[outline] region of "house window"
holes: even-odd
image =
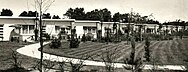
[[[92,33],[96,33],[96,30],[94,29],[92,29]]]
[[[91,28],[88,28],[88,33],[91,33]]]
[[[22,27],[23,31],[22,29],[23,33],[23,34],[27,34],[28,32],[28,25],[23,25]]]
[[[29,34],[34,34],[34,25],[29,25]]]
[[[22,33],[25,34],[33,34],[34,32],[34,27],[35,29],[34,25],[22,25]]]
[[[19,30],[20,29],[16,27],[14,31],[16,32],[14,33],[20,33]]]
[[[55,32],[58,33],[59,33],[60,29],[60,26],[55,26]]]
[[[87,27],[83,27],[84,33],[87,33]]]
[[[84,33],[96,33],[96,27],[88,27],[90,26],[86,27],[87,26],[83,27]]]

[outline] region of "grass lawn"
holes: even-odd
[[[86,55],[88,55],[92,57],[92,60],[102,61],[101,57],[105,52],[107,48],[110,51],[115,51],[115,56],[111,58],[113,58],[116,62],[123,62],[124,59],[129,57],[129,55],[131,51],[131,46],[126,44],[126,42],[124,42],[113,44],[112,43],[110,44],[93,42],[89,42],[81,43],[79,47],[80,48],[68,48],[68,44],[67,42],[63,42],[61,48],[57,49],[53,49],[48,46],[50,45],[46,45],[44,48],[44,52],[60,56],[70,57],[75,58],[81,58]],[[179,39],[175,40],[156,41],[151,41],[151,43],[150,47],[152,51],[153,59],[155,60],[155,64],[166,65],[188,65],[188,39],[186,38],[182,40]],[[144,49],[145,43],[143,42],[139,42],[141,43],[136,43],[136,56],[138,57],[142,57],[144,60],[143,55],[144,57]]]
[[[30,44],[32,43],[28,43],[20,42],[21,43],[15,42],[0,42],[0,70],[5,70],[11,68],[13,63],[12,52],[17,50],[19,48],[24,46],[25,45]],[[18,53],[18,61],[21,62],[22,67],[27,68],[29,68],[33,66],[37,63],[37,59],[22,55]]]

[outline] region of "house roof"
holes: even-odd
[[[74,22],[76,20],[74,19],[41,19],[44,21],[51,21],[64,22]]]
[[[80,23],[90,22],[91,23],[100,23],[100,21],[88,20],[75,20],[75,22]]]
[[[19,17],[7,16],[0,16],[0,19],[36,19],[36,17]]]

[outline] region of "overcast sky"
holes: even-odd
[[[58,15],[61,17],[62,17],[65,12],[71,7],[71,8],[82,7],[84,8],[86,12],[89,11],[96,9],[101,9],[105,8],[109,9],[112,13],[113,14],[117,12],[124,13],[128,13],[132,10],[130,9],[133,8],[133,12],[136,12],[141,14],[142,15],[149,15],[152,13],[156,20],[158,20],[161,22],[169,21],[173,21],[177,19],[188,21],[188,0],[55,0],[55,1],[47,12]],[[35,10],[34,5],[34,0],[0,0],[0,9],[7,8],[12,10],[14,14],[14,16],[18,16],[22,11]]]

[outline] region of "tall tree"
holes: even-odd
[[[91,11],[86,13],[86,19],[91,20],[100,20],[99,11],[100,10],[96,9]]]
[[[103,16],[103,20],[106,22],[111,21],[111,12],[107,10],[109,9],[105,8],[99,11],[102,12]]]
[[[28,13],[25,11],[24,11],[18,16],[28,16]]]
[[[46,13],[44,13],[42,18],[45,19],[51,19],[51,17],[50,13],[44,14]]]
[[[53,15],[52,19],[59,19],[61,18],[57,15],[58,16],[54,15]]]
[[[13,12],[9,9],[2,9],[1,16],[12,16],[13,14]]]
[[[114,22],[120,22],[118,21],[122,20],[122,22],[127,23],[128,21],[128,14],[127,13],[123,14],[121,14],[118,12],[114,14],[112,19],[113,19]]]
[[[26,12],[28,11],[24,11],[18,16],[30,17],[38,17],[38,12],[36,11],[30,11]]]
[[[36,10],[39,11],[39,24],[40,28],[39,26],[40,30],[39,29],[40,33],[40,50],[41,54],[40,58],[41,56],[40,60],[40,64],[39,71],[42,72],[43,72],[43,39],[42,35],[43,37],[42,26],[43,22],[42,21],[42,16],[43,12],[46,12],[55,0],[35,0],[36,6]]]
[[[98,20],[107,22],[111,21],[111,12],[106,8],[102,9],[99,9],[101,10],[96,9],[86,13],[86,19],[91,20]]]
[[[82,20],[85,19],[85,13],[84,8],[74,8],[76,9],[69,8],[65,14],[63,15],[67,16],[72,19]]]

